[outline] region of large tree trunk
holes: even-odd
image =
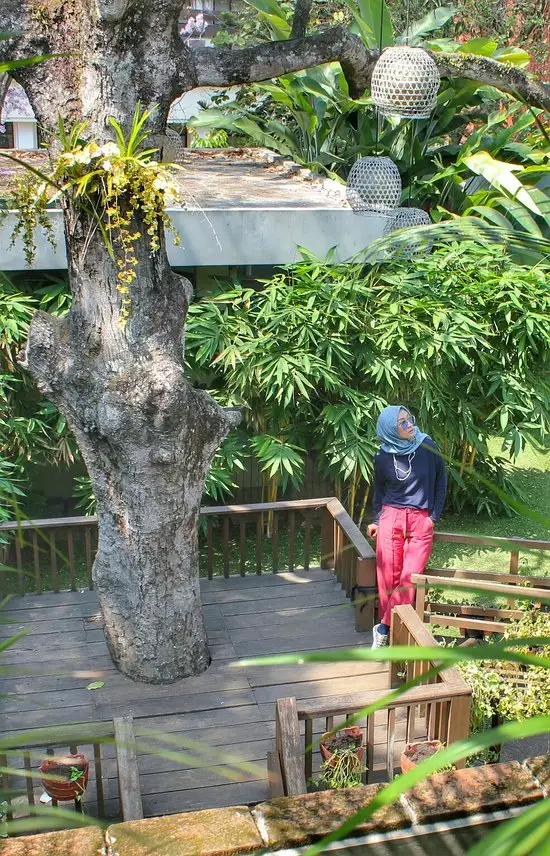
[[[207,394],[193,389],[184,376],[182,332],[191,287],[187,281],[170,270],[164,251],[151,256],[145,234],[139,248],[139,275],[132,287],[132,315],[126,326],[120,324],[116,268],[92,224],[69,208],[66,212],[69,271],[74,301],[70,314],[61,320],[39,312],[32,323],[27,348],[27,366],[45,393],[67,417],[86,462],[98,503],[99,543],[93,576],[99,596],[109,648],[116,665],[131,678],[152,682],[169,682],[204,670],[210,661],[200,603],[197,541],[198,517],[205,476],[215,449],[239,415],[222,409]]]
[[[205,476],[215,449],[239,415],[222,410],[207,394],[193,389],[184,376],[182,331],[190,290],[189,282],[170,270],[164,251],[150,256],[146,235],[140,243],[138,279],[131,287],[133,305],[131,318],[125,326],[120,323],[116,268],[92,224],[69,208],[66,213],[69,271],[74,301],[70,314],[61,320],[39,312],[32,323],[27,346],[27,366],[45,393],[67,417],[86,462],[98,503],[99,547],[93,570],[109,647],[116,665],[131,678],[152,682],[167,682],[202,671],[210,663],[200,602],[197,541],[198,517]]]
[[[31,326],[26,353],[27,366],[42,391],[59,407],[74,432],[91,478],[99,516],[99,543],[93,571],[110,652],[117,667],[135,680],[163,683],[204,671],[210,661],[200,599],[198,572],[198,517],[206,473],[216,448],[239,418],[235,412],[226,412],[204,393],[193,389],[183,373],[183,329],[192,286],[169,268],[164,243],[152,254],[146,227],[138,221],[134,226],[143,234],[137,245],[137,279],[130,286],[131,312],[128,324],[121,324],[121,296],[117,289],[118,268],[110,258],[96,224],[69,200],[63,209],[73,306],[62,321],[38,312]],[[53,130],[60,115],[68,128],[75,119],[89,122],[83,135],[100,143],[114,136],[107,118],[114,116],[127,132],[137,101],[145,107],[159,106],[149,123],[149,130],[162,131],[175,89],[191,88],[194,78],[174,56],[182,47],[177,28],[178,0],[47,0],[38,16],[33,0],[21,5],[32,12],[24,29],[26,38],[72,56],[19,71],[40,124]],[[12,9],[22,4],[7,0]]]

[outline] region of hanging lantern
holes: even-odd
[[[379,58],[374,67],[371,84],[371,95],[374,103],[382,113],[412,119],[428,118],[435,107],[440,83],[440,75],[434,60],[424,49],[416,47],[400,46],[386,49]]]
[[[356,214],[386,214],[396,208],[400,200],[402,185],[401,178],[397,167],[389,157],[368,156],[357,160],[352,167],[348,177],[346,192],[348,202]]]
[[[384,236],[387,236],[398,230],[426,225],[430,225],[432,221],[428,213],[423,210],[416,208],[398,208],[388,219],[384,229]],[[399,245],[396,249],[396,255],[402,258],[411,258],[422,253],[430,253],[433,243],[430,239],[422,238],[418,240],[413,240],[403,245]]]
[[[152,156],[156,158],[161,158],[163,163],[180,163],[185,152],[185,145],[181,136],[173,128],[166,128],[164,135],[160,133],[150,135],[146,141],[145,148],[155,148],[159,150]]]

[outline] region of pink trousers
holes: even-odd
[[[384,505],[379,519],[376,542],[377,578],[380,622],[391,625],[391,612],[394,606],[414,603],[415,591],[411,579],[411,574],[423,574],[432,549],[434,525],[427,510],[400,508]]]

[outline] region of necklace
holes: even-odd
[[[412,462],[415,456],[415,450],[407,456],[408,460],[408,469],[405,470],[400,468],[395,455],[396,454],[392,455],[396,477],[398,481],[404,481],[408,479],[411,474],[412,470]]]

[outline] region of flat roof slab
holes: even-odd
[[[335,246],[337,260],[349,260],[382,235],[386,219],[378,216],[356,216],[345,199],[345,187],[329,179],[320,177],[273,153],[262,149],[184,149],[177,161],[184,168],[176,177],[181,188],[181,205],[168,209],[171,220],[182,241],[176,248],[168,235],[167,242],[170,263],[175,267],[241,265],[272,265],[292,263],[300,258],[300,246],[322,258]],[[52,248],[41,231],[37,231],[35,269],[63,269],[67,267],[60,210],[51,210],[50,216],[56,238],[56,248]],[[15,219],[15,214],[8,216],[0,231],[0,270],[25,270],[26,266],[21,240],[11,244],[11,236]],[[6,193],[10,180],[26,168],[0,157],[0,193]],[[48,157],[45,151],[18,153],[22,160],[36,168],[45,168]]]

